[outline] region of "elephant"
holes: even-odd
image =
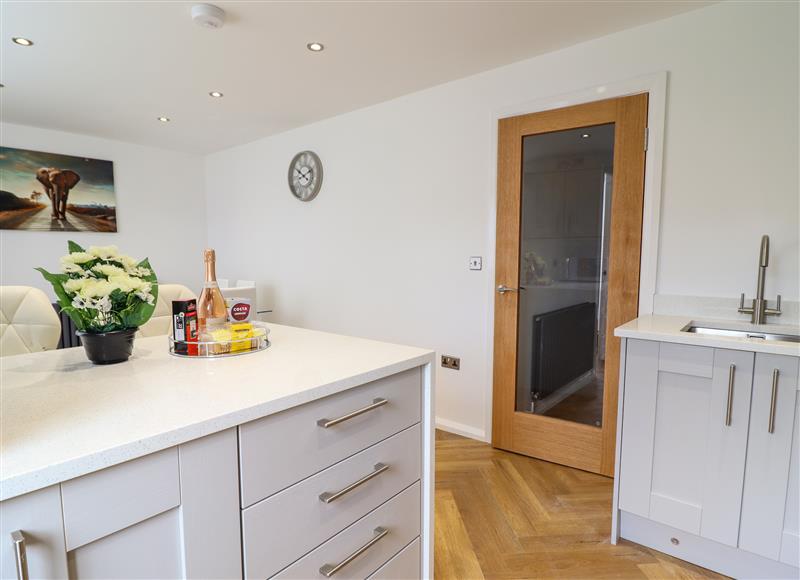
[[[71,170],[65,170],[53,168],[42,168],[37,171],[36,176],[37,180],[45,186],[46,192],[52,203],[52,219],[66,220],[66,215],[65,215],[69,191],[74,188],[81,179],[80,175]]]

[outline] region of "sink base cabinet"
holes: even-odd
[[[619,420],[614,540],[619,536],[736,577],[780,578],[798,575],[798,523],[797,474],[791,474],[790,463],[798,470],[797,445],[798,357],[642,340],[623,339]]]

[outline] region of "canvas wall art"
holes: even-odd
[[[0,147],[0,229],[40,231],[70,231],[117,232],[116,202],[112,161],[6,147]]]

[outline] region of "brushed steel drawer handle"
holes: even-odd
[[[770,434],[774,433],[777,398],[779,374],[779,369],[773,369],[771,397],[769,417],[768,430]]]
[[[734,378],[735,374],[736,366],[735,364],[730,364],[729,371],[727,400],[725,426],[731,426],[732,422],[733,399],[734,385]]]
[[[388,400],[384,398],[375,398],[371,404],[342,416],[334,419],[329,419],[325,418],[317,420],[317,425],[324,428],[328,428],[351,419],[365,413],[387,404]]]
[[[325,492],[319,495],[319,500],[327,504],[330,503],[340,498],[373,478],[389,469],[389,465],[382,463],[378,463],[374,465],[374,469],[372,472],[342,489],[337,492]]]
[[[374,530],[374,534],[373,538],[349,555],[336,565],[326,564],[322,566],[319,570],[320,573],[327,578],[331,577],[366,551],[389,533],[388,529],[381,527],[376,527]]]
[[[25,538],[23,533],[20,529],[15,531],[11,532],[11,538],[13,543],[16,565],[16,574],[18,580],[28,580],[29,576],[28,571],[25,544]]]

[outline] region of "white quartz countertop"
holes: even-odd
[[[689,317],[657,315],[647,315],[635,319],[615,329],[614,334],[619,337],[685,344],[795,356],[800,356],[800,344],[786,341],[771,341],[755,338],[716,336],[683,332],[682,329],[690,325],[727,329],[741,330],[756,333],[798,334],[799,328],[775,324],[755,325],[736,321],[722,320],[694,319]]]
[[[351,388],[355,386],[434,361],[433,351],[279,325],[269,324],[272,346],[261,352],[219,359],[188,359],[169,356],[166,336],[136,339],[133,357],[128,362],[109,366],[94,366],[87,360],[82,347],[0,358],[0,501],[173,446]]]

